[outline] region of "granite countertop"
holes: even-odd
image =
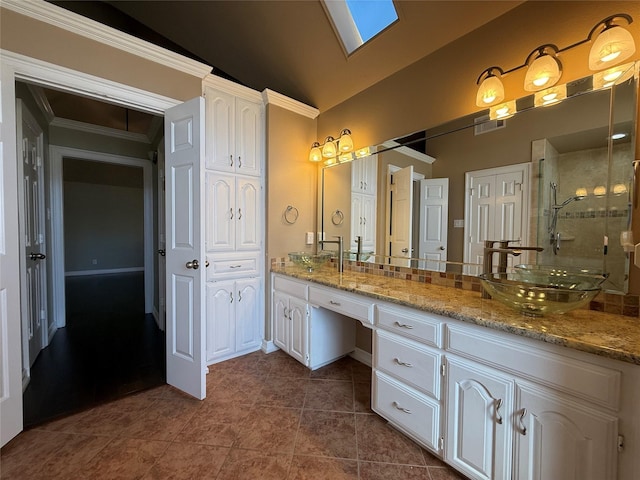
[[[466,322],[614,359],[640,365],[640,320],[636,318],[587,310],[576,310],[563,314],[550,315],[542,317],[530,317],[522,315],[495,300],[485,299],[477,292],[382,276],[350,271],[339,273],[331,268],[315,270],[312,274],[298,266],[272,267],[273,272],[385,301],[445,316]]]

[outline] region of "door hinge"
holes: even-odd
[[[469,196],[473,196],[474,190],[474,188],[469,188]]]
[[[438,442],[438,446],[439,450],[443,450],[444,448],[444,437],[440,437]]]
[[[622,435],[618,435],[617,440],[617,448],[618,452],[623,452],[624,450],[624,436]]]
[[[446,375],[446,365],[444,364],[442,364],[440,369],[441,371],[441,376],[445,377]]]

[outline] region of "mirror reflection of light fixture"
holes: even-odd
[[[481,73],[481,74],[476,82],[479,86],[476,98],[476,105],[480,107],[486,107],[501,102],[504,98],[504,87],[501,80],[497,77],[495,73],[503,74],[502,70],[498,67],[490,67]]]
[[[607,191],[606,187],[601,185],[600,186],[596,186],[593,191],[594,195],[599,198],[603,197],[606,195]]]
[[[557,83],[561,76],[562,71],[560,63],[555,56],[558,48],[553,45],[543,45],[532,52],[527,59],[527,64],[534,57],[527,70],[524,83],[524,89],[527,91],[536,91],[553,86]]]
[[[628,58],[635,53],[635,42],[630,32],[614,22],[621,19],[626,20],[627,24],[632,23],[632,19],[629,15],[623,14],[617,14],[609,17],[601,21],[593,28],[589,35],[589,40],[598,30],[602,29],[595,39],[591,48],[589,56],[589,69],[596,71],[614,65]]]
[[[612,189],[612,193],[617,196],[627,193],[627,189],[628,190],[626,185],[621,183],[619,183],[614,185]]]
[[[580,198],[584,198],[587,197],[588,193],[586,188],[582,187],[581,187],[577,189],[576,188],[575,196]]]
[[[538,107],[543,106],[548,106],[553,105],[563,100],[567,97],[567,89],[566,84],[561,84],[541,91],[534,94],[534,106]]]
[[[340,133],[340,135],[337,140],[330,136],[326,137],[323,144],[316,142],[313,143],[309,154],[309,161],[314,162],[319,162],[326,158],[331,159],[336,157],[339,153],[343,154],[352,152],[354,148],[353,140],[351,136],[351,131],[345,128]],[[349,159],[351,159],[351,155],[349,155]]]
[[[628,64],[619,65],[600,72],[595,73],[593,76],[593,88],[596,89],[607,88],[617,83],[623,82],[633,76],[634,71],[633,67],[633,63],[626,63]]]
[[[358,149],[355,153],[356,157],[359,158],[365,157],[371,155],[371,152],[370,147],[365,147]]]
[[[490,107],[489,116],[490,120],[497,120],[506,119],[512,117],[517,111],[515,99],[495,106]]]
[[[621,19],[631,25],[633,20],[630,15],[621,13],[613,15],[602,20],[591,30],[586,38],[566,47],[560,49],[551,44],[546,44],[536,48],[526,59],[524,64],[505,70],[497,66],[489,67],[481,73],[476,82],[479,86],[476,97],[476,106],[481,107],[489,107],[502,102],[505,96],[504,87],[498,75],[502,77],[523,68],[527,68],[524,86],[525,90],[534,92],[551,87],[558,82],[562,73],[561,63],[556,58],[559,54],[586,43],[593,42],[589,58],[589,66],[591,70],[598,71],[615,65],[635,54],[635,45],[633,37],[629,31],[619,25]]]
[[[621,133],[614,133],[611,137],[612,140],[618,140],[626,137],[628,135],[625,133],[619,132]]]

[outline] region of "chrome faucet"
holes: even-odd
[[[507,262],[508,255],[517,256],[521,255],[525,251],[535,251],[539,252],[543,251],[543,247],[531,247],[509,246],[512,241],[508,240],[497,241],[491,240],[485,240],[484,244],[483,261],[483,273],[490,274],[493,272],[493,259],[494,253],[499,253],[498,269],[498,273],[506,273],[508,261]],[[482,292],[482,298],[492,298],[484,289]],[[494,247],[498,244],[497,248]]]
[[[355,241],[357,245],[356,257],[356,261],[359,262],[361,258],[362,250],[362,237],[358,235]]]
[[[321,245],[321,249],[324,249],[324,244],[338,244],[338,272],[342,273],[344,269],[343,266],[344,261],[343,242],[343,236],[334,236],[339,240],[332,241],[320,240],[319,243]]]

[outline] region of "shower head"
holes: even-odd
[[[579,201],[584,199],[586,197],[580,196],[573,196],[575,197],[570,197],[560,204],[558,205],[553,205],[552,208],[556,209],[560,209],[564,207],[570,203],[574,201]]]

